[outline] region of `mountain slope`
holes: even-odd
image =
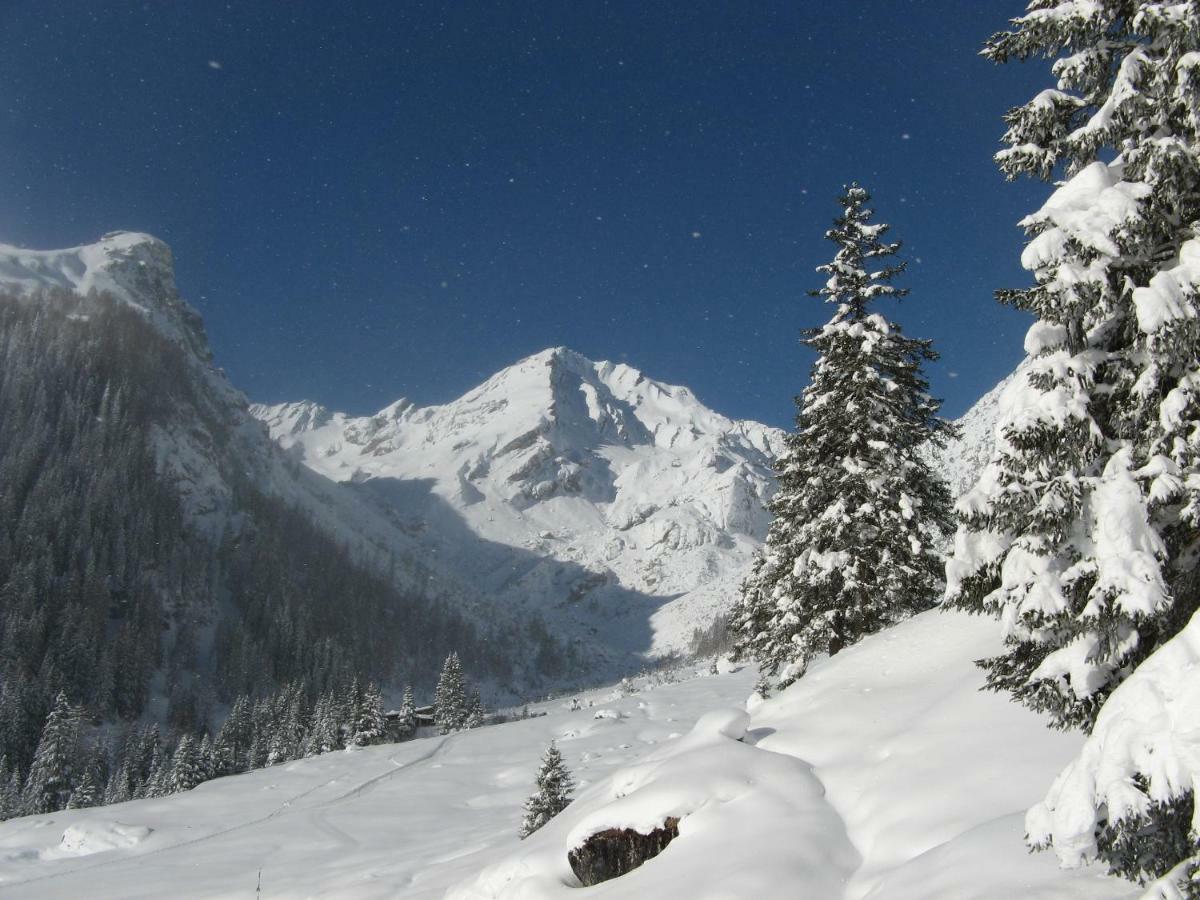
[[[995,434],[1005,394],[1017,380],[1023,366],[1019,366],[984,395],[961,417],[953,422],[958,427],[958,435],[943,448],[934,448],[930,453],[931,460],[946,480],[954,497],[959,497],[972,487],[989,460],[995,445]]]
[[[279,443],[307,465],[330,478],[352,483],[390,512],[434,554],[482,585],[502,609],[538,609],[575,636],[620,650],[656,653],[685,647],[693,628],[707,626],[737,587],[767,526],[764,504],[774,484],[770,464],[783,433],[756,423],[731,420],[704,407],[686,388],[659,383],[626,365],[592,361],[564,348],[553,348],[518,362],[452,403],[422,408],[401,399],[371,417],[353,418],[306,402],[252,407]]]
[[[45,253],[0,245],[0,511],[0,714],[10,725],[0,730],[0,755],[24,769],[51,701],[60,688],[99,716],[152,717],[186,730],[200,727],[236,695],[291,680],[320,691],[357,676],[429,688],[446,653],[458,649],[471,671],[516,692],[562,660],[553,643],[526,627],[486,615],[474,587],[426,560],[420,545],[359,495],[287,459],[211,359],[202,323],[175,288],[169,249],[149,236],[118,232],[93,245]]]

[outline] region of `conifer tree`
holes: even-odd
[[[544,825],[571,803],[574,782],[555,743],[552,741],[542,758],[536,778],[537,790],[525,801],[523,818],[518,837],[524,839]]]
[[[761,673],[756,681],[753,692],[764,700],[769,699],[771,692],[771,685],[769,677],[765,673]]]
[[[66,805],[66,809],[81,809],[101,805],[104,801],[104,793],[98,785],[90,768],[84,770],[78,782],[72,791]]]
[[[108,746],[103,740],[97,739],[93,743],[81,766],[78,781],[68,800],[67,808],[72,809],[86,808],[104,804],[109,773],[110,763]]]
[[[402,740],[416,733],[416,710],[413,690],[411,685],[406,685],[398,714],[399,735]]]
[[[75,786],[80,752],[79,743],[79,711],[71,705],[64,693],[60,692],[46,721],[23,791],[23,813],[27,815],[46,813],[64,808]]]
[[[332,694],[325,694],[318,700],[312,716],[312,724],[305,743],[305,756],[312,756],[342,748],[336,710],[337,706],[336,700]]]
[[[249,769],[249,749],[252,737],[252,723],[249,697],[240,694],[235,700],[228,715],[218,732],[214,748],[214,764],[217,775],[225,775],[243,772]]]
[[[944,562],[936,548],[940,536],[950,530],[950,491],[922,454],[930,443],[941,444],[953,429],[936,415],[941,402],[930,398],[921,364],[937,358],[928,341],[910,338],[874,308],[880,299],[905,297],[907,291],[890,284],[905,266],[891,261],[901,245],[882,240],[889,226],[873,223],[868,191],[852,183],[841,198],[843,212],[826,236],[837,248],[833,261],[817,269],[829,277],[824,287],[809,293],[834,306],[833,317],[822,327],[805,330],[803,343],[817,352],[810,384],[797,399],[796,430],[785,438],[785,451],[776,464],[780,488],[768,506],[774,517],[766,541],[735,607],[732,624],[738,657],[753,656],[771,675],[783,668],[783,685],[797,679],[817,653],[834,654],[863,637],[934,604]]]
[[[7,756],[2,756],[0,760],[0,821],[20,815],[21,799],[19,775],[10,767]]]
[[[469,693],[464,721],[464,726],[469,729],[481,727],[484,723],[485,711],[480,693],[477,688],[472,688]]]
[[[175,793],[190,790],[205,780],[202,762],[198,752],[198,747],[191,735],[184,734],[180,740],[171,759],[170,771],[167,777],[166,792]]]
[[[452,652],[446,659],[435,690],[434,703],[434,720],[441,734],[464,728],[467,714],[466,706],[467,702],[465,677],[457,653]]]
[[[121,762],[110,777],[104,793],[104,804],[109,805],[123,802],[133,799],[136,793],[136,785],[127,763]]]
[[[215,758],[215,749],[207,731],[203,735],[197,750],[197,757],[202,776],[202,781],[210,780],[216,777]]]
[[[1067,179],[1040,211],[1022,221],[1031,239],[1021,261],[1036,277],[1033,288],[999,291],[1000,299],[1037,317],[1024,342],[1029,355],[1021,393],[1013,392],[995,455],[976,488],[960,504],[961,530],[947,576],[950,605],[999,616],[1004,623],[1007,653],[983,662],[990,687],[1011,691],[1024,704],[1049,713],[1057,726],[1090,729],[1106,696],[1142,660],[1181,628],[1197,605],[1197,588],[1187,559],[1198,537],[1197,420],[1200,374],[1196,355],[1200,245],[1195,239],[1200,203],[1195,187],[1200,168],[1196,114],[1200,69],[1185,56],[1196,47],[1196,9],[1176,17],[1176,4],[1106,1],[1088,9],[1043,1],[988,43],[985,54],[996,61],[1066,54],[1053,65],[1059,84],[1012,111],[998,165],[1011,179],[1024,174],[1047,179],[1062,170]],[[1113,515],[1121,516],[1123,528],[1107,527]]]
[[[20,771],[15,768],[11,771],[7,785],[0,785],[0,792],[3,796],[4,803],[9,811],[8,817],[15,817],[23,814],[23,782]]]
[[[1031,288],[998,292],[999,299],[1037,317],[1028,333],[1023,381],[1009,394],[994,456],[975,489],[962,499],[954,559],[947,566],[947,604],[995,615],[1002,621],[1006,652],[981,662],[989,685],[1048,715],[1053,725],[1091,730],[1109,695],[1191,620],[1200,602],[1195,560],[1200,534],[1200,195],[1200,12],[1195,3],[1131,0],[1035,0],[1009,30],[992,36],[983,52],[995,62],[1051,57],[1057,84],[1007,114],[1006,145],[996,160],[1007,177],[1065,178],[1043,208],[1021,222],[1031,239],[1021,259],[1036,281]],[[1116,870],[1131,877],[1159,876],[1186,856],[1192,793],[1187,780],[1155,771],[1120,779],[1123,813],[1114,810],[1098,853]],[[1098,795],[1091,811],[1074,810],[1073,819],[1110,816]],[[1040,842],[1053,841],[1055,833],[1038,828]]]
[[[363,691],[355,724],[353,742],[358,746],[365,746],[380,742],[385,735],[386,723],[383,711],[383,700],[379,687],[373,683],[369,683]]]
[[[141,788],[139,796],[143,798],[156,798],[166,796],[171,793],[170,782],[170,777],[172,769],[172,755],[163,749],[160,745],[156,745],[147,777]]]

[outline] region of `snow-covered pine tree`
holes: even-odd
[[[446,659],[435,689],[434,702],[434,715],[435,723],[441,733],[446,734],[464,727],[467,713],[467,701],[465,677],[457,653],[452,651]]]
[[[1038,317],[1025,340],[1030,359],[1020,392],[1012,391],[994,457],[975,489],[959,504],[961,524],[947,578],[949,604],[1001,617],[1009,651],[984,663],[991,688],[1010,690],[1019,701],[1050,714],[1057,726],[1090,729],[1105,698],[1130,671],[1187,622],[1200,596],[1195,574],[1200,504],[1200,414],[1200,309],[1196,292],[1200,277],[1200,148],[1197,130],[1200,99],[1200,11],[1184,3],[1107,1],[1086,5],[1042,1],[987,44],[985,54],[997,61],[1061,55],[1053,67],[1059,83],[1008,114],[1007,148],[996,159],[1009,178],[1024,174],[1047,178],[1063,168],[1067,177],[1040,211],[1022,221],[1031,238],[1021,262],[1036,276],[1033,288],[1000,292],[1000,299]]]
[[[23,780],[19,769],[13,768],[6,788],[0,787],[4,794],[10,811],[10,817],[18,816],[23,814]]]
[[[555,743],[552,741],[542,758],[536,778],[537,789],[524,803],[524,814],[519,833],[519,838],[524,839],[544,825],[571,803],[574,782]]]
[[[464,726],[469,729],[481,727],[484,723],[485,719],[485,710],[480,692],[477,688],[471,688],[468,695],[464,721]]]
[[[413,690],[411,685],[406,685],[398,714],[399,737],[403,739],[412,736],[416,730],[416,710]]]
[[[314,756],[341,748],[339,727],[336,710],[338,706],[333,695],[328,693],[319,698],[314,708],[308,733],[305,738],[303,752],[305,756]]]
[[[19,774],[10,767],[7,756],[2,756],[0,760],[0,821],[20,815],[21,803],[21,796]]]
[[[44,727],[23,791],[23,814],[28,815],[52,812],[64,808],[75,786],[80,760],[79,731],[79,711],[72,706],[63,692],[59,692]]]
[[[220,776],[247,771],[250,767],[249,760],[249,750],[253,732],[252,712],[249,698],[245,695],[239,695],[235,700],[228,715],[218,732],[214,748],[214,757],[215,775]]]
[[[202,781],[207,781],[216,777],[215,758],[215,749],[207,731],[202,737],[197,749],[197,757],[202,776]]]
[[[66,805],[66,809],[80,809],[94,807],[102,804],[104,800],[104,793],[96,781],[92,772],[89,768],[84,770],[69,797]]]
[[[121,762],[111,775],[104,792],[104,804],[109,805],[123,802],[133,799],[136,793],[136,786],[132,777],[128,764]]]
[[[181,737],[171,758],[170,770],[166,780],[166,792],[176,793],[190,790],[205,781],[203,766],[198,751],[198,747],[192,736],[186,734]]]
[[[379,687],[371,681],[363,691],[356,719],[353,741],[357,746],[367,746],[382,741],[385,735],[386,721],[383,711],[383,698]]]
[[[105,741],[98,739],[92,743],[90,750],[85,756],[80,767],[77,783],[68,800],[67,809],[87,808],[104,804],[110,768],[110,749]]]
[[[1200,6],[1167,0],[1036,0],[1010,30],[993,36],[983,52],[996,62],[1051,57],[1057,84],[1007,114],[1006,147],[996,158],[1006,176],[1065,177],[1043,208],[1021,222],[1031,237],[1021,261],[1035,276],[1033,288],[999,292],[1000,299],[1036,316],[1024,345],[1030,357],[1022,383],[1009,393],[995,453],[976,488],[959,502],[960,527],[947,571],[948,604],[1001,617],[1007,652],[982,662],[990,686],[1050,715],[1053,725],[1092,730],[1109,695],[1188,623],[1200,602],[1197,562],[1200,530],[1200,189]],[[1162,874],[1179,860],[1179,841],[1145,841],[1136,835],[1182,835],[1186,847],[1192,801],[1189,779],[1144,772],[1118,780],[1127,793],[1098,851],[1116,870],[1134,877]],[[1038,827],[1035,841],[1053,842],[1056,830]],[[1092,800],[1097,822],[1106,815],[1098,792]],[[1128,854],[1118,849],[1140,844],[1147,852]]]
[[[784,686],[799,677],[816,654],[837,652],[861,638],[934,604],[944,561],[935,547],[950,525],[950,498],[947,486],[931,468],[922,451],[930,442],[941,445],[953,427],[936,416],[941,402],[931,398],[921,364],[937,358],[929,342],[904,336],[900,328],[874,309],[878,299],[904,297],[907,291],[890,284],[905,266],[891,261],[900,245],[883,241],[888,225],[872,223],[868,191],[852,183],[840,199],[844,211],[825,236],[838,247],[833,261],[817,269],[829,277],[824,287],[810,293],[835,306],[834,315],[823,327],[805,330],[803,343],[818,353],[809,385],[797,399],[797,429],[786,437],[786,449],[776,464],[780,487],[768,507],[774,516],[765,546],[743,588],[732,619],[738,657],[752,656],[772,675],[783,669]]]
[[[769,699],[771,695],[771,685],[769,677],[763,672],[756,681],[753,692],[764,700]]]
[[[154,798],[167,796],[171,792],[170,783],[170,776],[173,766],[171,754],[159,745],[155,749],[148,776],[142,787],[140,796],[146,798]]]

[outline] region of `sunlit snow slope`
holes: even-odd
[[[737,710],[755,679],[751,669],[659,686],[642,681],[637,693],[593,691],[576,712],[554,703],[545,717],[453,735],[324,756],[208,783],[175,796],[0,823],[0,895],[28,898],[253,897],[261,875],[261,897],[416,898],[546,898],[578,896],[565,856],[569,846],[597,827],[625,824],[648,827],[666,815],[681,815],[680,836],[658,857],[628,875],[589,890],[596,897],[787,898],[898,900],[1131,900],[1139,889],[1093,869],[1060,870],[1053,853],[1027,854],[1022,841],[1024,812],[1081,744],[1082,736],[1049,731],[1041,718],[997,695],[978,692],[981,679],[971,660],[998,650],[995,622],[933,610],[812,667],[804,679],[747,717]],[[539,756],[553,737],[581,785],[574,805],[525,842],[516,838],[522,802],[531,790]]]
[[[457,571],[467,573],[508,610],[530,604],[571,634],[640,653],[683,648],[695,626],[707,626],[736,590],[769,522],[763,506],[774,484],[770,464],[783,433],[756,423],[731,420],[706,408],[687,388],[658,383],[627,365],[592,361],[562,347],[521,360],[452,403],[421,408],[401,399],[372,417],[354,418],[308,403],[252,407],[278,441],[312,468],[333,479],[356,484]]]

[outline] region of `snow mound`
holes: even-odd
[[[852,900],[948,900],[1027,897],[1093,900],[1138,896],[1134,886],[1090,868],[1063,872],[1051,854],[1027,854],[1022,839],[1023,814],[1060,767],[1076,753],[1083,736],[1048,730],[1044,719],[994,693],[980,691],[984,677],[972,661],[995,653],[1000,641],[992,619],[935,609],[873,636],[810,669],[803,679],[761,705],[752,720],[759,748],[798,757],[810,763],[863,860],[840,895]]]
[[[70,825],[64,831],[59,849],[65,855],[84,856],[116,849],[121,849],[133,847],[145,840],[152,832],[151,828],[144,826],[123,824],[115,821],[87,821]]]
[[[583,792],[575,803],[506,858],[494,863],[447,895],[458,900],[566,897],[577,884],[566,855],[590,836],[616,828],[649,834],[678,817],[678,835],[661,854],[625,875],[589,889],[601,897],[682,896],[707,898],[814,897],[853,900],[1006,900],[1017,897],[1044,900],[1131,900],[1140,890],[1095,868],[1061,869],[1052,853],[1028,854],[1022,841],[1024,813],[1056,772],[1077,752],[1083,737],[1049,730],[1042,718],[996,694],[980,692],[982,677],[972,660],[994,653],[1000,641],[990,620],[935,609],[814,665],[804,678],[748,715],[743,710],[718,710],[700,717],[688,735],[661,745]]]
[[[1065,768],[1052,785],[1045,799],[1029,810],[1025,828],[1033,844],[1052,844],[1064,866],[1078,866],[1096,854],[1096,824],[1106,816],[1113,821],[1143,816],[1154,802],[1168,802],[1200,787],[1200,613],[1196,613],[1185,628],[1142,663],[1107,699],[1078,757]],[[1191,827],[1200,831],[1200,805]],[[1135,775],[1144,780],[1144,790],[1135,780]]]
[[[740,742],[750,719],[743,710],[720,710],[702,716],[688,735],[651,753],[643,764],[624,769],[597,785],[527,841],[529,850],[485,869],[476,879],[448,892],[447,900],[464,900],[569,897],[579,885],[567,862],[567,852],[594,834],[614,827],[649,834],[670,818],[678,818],[678,834],[663,853],[625,875],[590,888],[589,895],[619,897],[684,896],[780,898],[840,896],[842,883],[860,862],[838,816],[825,800],[822,786],[805,763],[785,755],[767,752]],[[697,872],[703,872],[703,888],[698,887]]]

